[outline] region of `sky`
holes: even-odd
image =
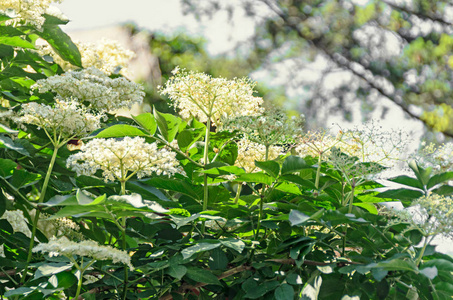
[[[206,37],[208,41],[207,50],[212,55],[220,54],[233,48],[236,42],[245,40],[253,34],[254,28],[253,22],[236,13],[233,17],[234,25],[229,25],[227,12],[221,12],[208,22],[198,22],[193,15],[184,15],[181,7],[180,0],[87,0],[65,0],[60,4],[54,4],[69,18],[70,22],[63,27],[66,32],[112,26],[122,23],[132,21],[140,27],[155,31],[159,31],[166,34],[170,34],[183,31],[191,35]]]

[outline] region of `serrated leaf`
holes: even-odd
[[[170,265],[167,270],[167,273],[171,276],[177,279],[181,280],[184,275],[186,275],[187,271],[187,269],[184,265],[180,265],[176,263],[170,263]]]
[[[395,199],[400,200],[414,200],[423,196],[423,193],[420,191],[402,188],[400,189],[394,189],[385,191],[376,195],[376,197],[385,198]]]
[[[379,262],[376,266],[377,268],[381,268],[390,271],[410,271],[418,273],[418,269],[416,265],[411,261],[407,261],[399,259],[394,259],[392,260]]]
[[[0,176],[5,178],[11,176],[16,168],[17,166],[17,165],[14,161],[7,159],[0,158]]]
[[[275,179],[272,177],[264,173],[258,172],[260,173],[252,173],[242,174],[234,181],[245,182],[249,182],[262,183],[267,185],[271,185],[274,181]]]
[[[278,177],[278,176],[280,172],[280,166],[277,162],[273,161],[255,161],[255,165],[259,168],[263,170],[268,174],[275,178]]]
[[[290,221],[292,226],[294,226],[302,224],[311,218],[308,216],[301,212],[297,210],[291,210],[289,216],[289,221]]]
[[[183,254],[183,259],[185,259],[189,258],[193,255],[197,253],[206,251],[214,249],[220,246],[222,244],[218,243],[208,243],[202,242],[193,246],[186,248],[181,251],[182,256]]]
[[[251,299],[257,299],[261,298],[267,293],[275,289],[280,283],[277,281],[267,281],[260,284],[252,289],[247,290],[247,292],[245,297]]]
[[[157,129],[157,123],[155,117],[150,113],[144,113],[136,116],[132,116],[133,120],[138,123],[141,127],[147,130],[151,136],[154,135]]]
[[[17,152],[21,154],[26,156],[30,156],[30,154],[28,150],[19,142],[21,140],[15,140],[13,141],[10,137],[2,135],[0,135],[0,145],[2,145],[6,148]]]
[[[10,37],[4,36],[0,36],[0,44],[13,46],[16,47],[31,49],[35,49],[34,45],[20,37],[21,36],[14,36]]]
[[[72,41],[70,37],[65,33],[64,33],[58,25],[50,24],[42,26],[42,31],[36,31],[36,34],[48,42],[57,54],[63,59],[69,62],[73,65],[82,68],[82,64],[81,57],[80,53],[77,47]]]
[[[405,175],[401,175],[387,180],[404,185],[420,189],[424,190],[423,189],[423,187],[420,182],[416,179]]]
[[[190,128],[192,129],[185,129],[181,131],[178,135],[177,139],[178,145],[182,151],[186,151],[186,149],[193,145],[196,142],[205,134],[204,130],[200,128],[194,129]]]
[[[34,275],[34,279],[37,279],[44,276],[49,276],[55,274],[71,269],[73,265],[72,264],[64,263],[54,263],[50,262],[43,265],[39,266]]]
[[[221,285],[220,281],[218,279],[215,275],[208,271],[204,269],[191,267],[187,269],[187,271],[186,276],[191,279],[198,283],[204,283],[217,285]]]
[[[429,167],[425,169],[421,167],[417,164],[415,160],[411,160],[408,164],[410,168],[414,171],[414,173],[421,184],[423,186],[427,185],[431,175],[432,169],[433,168]]]
[[[177,133],[178,133],[179,127],[183,121],[178,117],[170,114],[158,112],[155,108],[153,112],[157,125],[162,136],[165,140],[169,142],[173,141]]]
[[[101,204],[101,203],[105,202],[106,198],[106,194],[105,194],[94,199],[91,198],[86,195],[79,189],[76,194],[76,199],[77,197],[78,204],[85,206],[89,206]]]
[[[147,136],[149,135],[142,130],[136,127],[130,125],[124,124],[117,124],[112,126],[108,127],[100,132],[94,137],[97,138],[116,138],[130,136],[130,137],[137,136]]]
[[[228,259],[224,252],[219,248],[215,248],[211,253],[211,255],[208,262],[210,269],[215,270],[225,270],[227,267],[228,263]]]
[[[297,156],[289,155],[284,161],[282,165],[281,174],[283,175],[287,174],[291,174],[306,168],[309,167],[303,158]]]
[[[238,253],[242,253],[245,247],[245,243],[242,241],[237,239],[231,238],[228,238],[220,240],[220,243],[224,246],[232,249],[238,252]]]
[[[427,189],[431,189],[432,188],[438,184],[443,183],[447,181],[453,180],[453,172],[445,172],[443,173],[437,174],[431,177],[428,182],[427,185]]]

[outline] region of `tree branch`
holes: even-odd
[[[390,100],[401,108],[409,116],[422,122],[428,127],[432,129],[433,128],[424,121],[420,116],[410,111],[409,107],[400,100],[399,100],[397,95],[388,92],[381,86],[380,86],[375,82],[366,77],[364,73],[359,71],[352,66],[353,62],[362,66],[366,71],[370,71],[374,76],[373,72],[359,63],[351,60],[344,56],[337,53],[332,53],[321,44],[322,39],[313,40],[306,37],[297,25],[293,23],[287,15],[283,11],[279,10],[268,0],[260,0],[263,2],[283,20],[286,26],[295,31],[299,37],[305,40],[324,54],[332,61],[336,63],[338,66],[348,70],[356,76],[364,80],[370,87],[374,89],[380,94]],[[444,131],[443,134],[448,137],[453,138],[453,133],[451,133]]]

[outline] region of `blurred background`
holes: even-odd
[[[412,132],[417,145],[419,140],[443,142],[453,137],[452,80],[453,58],[453,7],[450,1],[426,0],[174,0],[156,0],[66,0],[57,6],[71,21],[62,28],[75,40],[94,43],[102,38],[116,40],[137,54],[129,66],[131,79],[145,84],[147,95],[147,110],[152,104],[162,111],[171,111],[166,102],[157,92],[157,86],[164,84],[176,66],[228,78],[249,76],[258,82],[257,90],[264,99],[285,108],[290,115],[305,114],[307,130],[325,127],[334,129],[348,128],[372,119],[380,120],[384,128],[399,128]]]

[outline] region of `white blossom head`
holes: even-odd
[[[277,144],[294,143],[295,140],[303,134],[303,129],[304,118],[298,117],[288,118],[284,111],[270,105],[266,105],[262,114],[254,116],[241,116],[234,118],[227,118],[221,127],[222,130],[237,131],[244,135],[253,142],[268,146]]]
[[[108,75],[115,73],[120,69],[119,73],[123,75],[127,75],[127,70],[126,68],[128,63],[135,55],[135,53],[122,47],[118,42],[105,39],[101,39],[98,43],[86,43],[78,41],[74,41],[81,55],[81,59],[83,68],[95,67]],[[40,46],[39,52],[42,56],[47,55],[52,57],[55,63],[56,63],[65,71],[77,70],[78,68],[60,57],[48,43],[44,45]]]
[[[91,175],[95,174],[97,170],[102,170],[105,181],[112,181],[117,180],[123,183],[136,174],[138,178],[154,174],[172,175],[178,171],[179,162],[176,159],[176,153],[170,151],[166,148],[158,148],[157,143],[147,143],[144,138],[138,137],[127,137],[120,139],[94,139],[83,145],[80,152],[70,156],[67,161],[67,167],[72,169],[79,175]]]
[[[49,5],[52,3],[61,3],[63,0],[26,0],[28,1],[20,0],[2,0],[0,3],[0,13],[5,14],[13,18],[13,21],[17,21],[22,23],[26,25],[29,24],[36,26],[37,28],[41,28],[45,21],[43,14],[48,13],[46,14],[56,15],[61,18],[61,12],[56,14],[57,8]]]
[[[403,210],[396,211],[392,209],[392,214],[398,218],[392,221],[389,225],[400,222],[409,223],[409,226],[407,230],[416,229],[420,230],[424,236],[434,236],[439,234],[443,234],[453,239],[453,199],[450,197],[442,196],[433,193],[427,196],[424,196],[414,201],[411,206]]]
[[[20,232],[24,234],[28,237],[32,236],[31,235],[31,232],[28,226],[28,223],[22,211],[20,210],[6,210],[2,216],[1,215],[0,219],[6,219],[8,222],[12,227],[14,232]]]
[[[58,238],[54,237],[49,240],[49,243],[42,243],[33,248],[32,252],[37,252],[48,253],[49,257],[58,256],[65,256],[71,259],[74,255],[91,258],[95,260],[112,260],[113,263],[121,263],[127,265],[132,270],[133,268],[130,257],[127,252],[108,246],[104,246],[100,245],[94,241],[89,241],[89,240],[78,242],[74,242],[65,237]]]
[[[439,173],[453,171],[453,143],[450,142],[436,146],[434,143],[427,144],[424,141],[417,153],[412,155],[412,158],[416,161],[418,165],[424,168],[428,168],[431,167],[434,175]]]
[[[259,143],[254,142],[245,137],[237,142],[238,148],[238,155],[236,160],[235,165],[244,169],[248,173],[256,172],[257,168],[254,162],[257,161],[264,161],[266,153],[266,147]],[[283,155],[283,148],[279,146],[273,145],[269,147],[268,160],[276,159],[279,155]]]
[[[330,155],[331,149],[339,146],[341,137],[339,136],[335,137],[330,134],[326,131],[310,131],[303,135],[300,139],[295,149],[296,152],[299,156],[304,157],[308,156],[317,157],[325,159]]]
[[[164,88],[161,88],[161,94],[167,94],[173,104],[179,111],[180,115],[184,118],[196,117],[200,122],[207,122],[209,118],[216,126],[220,125],[221,119],[226,116],[233,117],[238,116],[255,115],[259,114],[262,110],[260,106],[263,101],[261,98],[253,96],[255,84],[248,79],[238,79],[228,80],[224,78],[214,78],[204,73],[188,72],[177,68],[172,72],[173,76],[168,80]]]
[[[129,108],[135,103],[141,103],[145,94],[141,85],[134,83],[123,77],[116,78],[112,79],[103,72],[93,67],[75,71],[70,71],[61,75],[57,75],[44,79],[39,80],[30,88],[36,89],[41,93],[50,91],[55,93],[62,98],[67,98],[71,97],[77,99],[79,102],[87,104],[88,107],[103,112],[111,111],[122,108]]]
[[[21,112],[22,116],[18,120],[19,122],[27,124],[32,124],[44,129],[51,139],[54,140],[54,133],[62,139],[74,136],[80,137],[92,132],[100,127],[100,120],[103,116],[99,114],[93,114],[85,107],[72,99],[65,101],[56,99],[54,105],[50,106],[45,104],[41,104],[34,102],[23,104]]]

